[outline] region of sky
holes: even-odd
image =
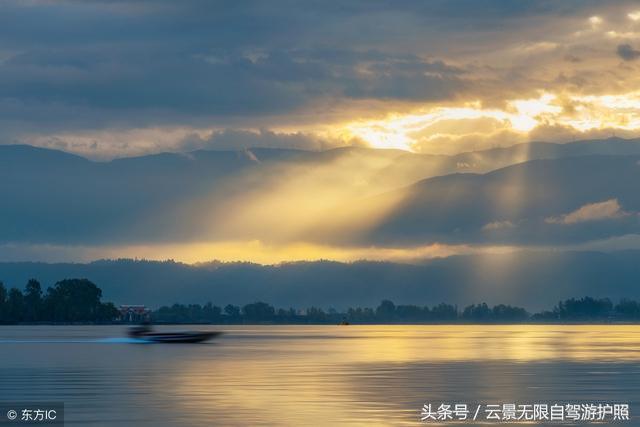
[[[251,146],[288,147],[316,150],[348,145],[403,149],[417,153],[450,154],[534,140],[559,141],[617,136],[640,136],[640,5],[630,1],[503,1],[499,0],[299,2],[293,1],[93,1],[5,0],[0,7],[0,141],[5,144],[24,143],[65,150],[99,160],[166,151],[187,151],[197,149],[240,149]]]
[[[436,159],[427,155],[447,156],[534,141],[558,143],[598,139],[627,156],[640,155],[614,138],[640,138],[640,4],[632,1],[546,0],[317,1],[7,0],[0,3],[0,145],[25,144],[77,154],[100,164],[60,157],[38,164],[41,153],[16,151],[1,160],[17,184],[0,181],[0,198],[13,201],[0,211],[0,260],[86,261],[104,257],[173,258],[187,262],[247,260],[268,263],[295,259],[380,260],[409,261],[422,258],[528,249],[639,248],[640,202],[633,187],[640,161],[632,157],[592,164],[587,161],[559,161],[548,167],[535,162],[489,178],[457,176],[461,173],[483,173],[536,158],[534,153],[516,150],[503,156],[484,154]],[[347,151],[278,163],[254,148],[297,148],[315,153],[345,147],[403,150]],[[158,157],[135,164],[110,160],[162,153],[186,153],[183,158]],[[196,154],[201,150],[238,150],[234,158]],[[18,161],[33,161],[36,166],[25,175]]]

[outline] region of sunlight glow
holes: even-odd
[[[640,131],[640,91],[619,95],[558,95],[550,93],[541,93],[538,98],[509,100],[503,109],[491,108],[483,108],[480,102],[470,102],[458,107],[440,107],[418,110],[404,115],[394,114],[382,120],[360,121],[349,123],[345,127],[352,137],[360,138],[375,148],[392,148],[413,151],[430,152],[428,146],[430,141],[437,138],[446,137],[453,139],[466,137],[470,134],[465,129],[463,121],[482,120],[493,123],[496,132],[502,131],[525,137],[530,133],[542,127],[560,127],[578,134],[596,130],[606,129],[630,131]],[[459,121],[461,126],[448,126],[444,132],[440,123]],[[432,154],[444,154],[437,151]]]
[[[604,21],[603,20],[601,17],[597,16],[593,16],[589,18],[589,22],[593,25],[595,26],[600,24]]]
[[[357,246],[335,246],[302,242],[276,244],[255,240],[237,241],[149,244],[105,246],[18,245],[0,245],[0,259],[14,261],[26,258],[47,262],[70,262],[75,261],[90,262],[99,259],[140,259],[158,261],[170,260],[190,264],[214,262],[250,262],[265,265],[274,265],[291,262],[328,260],[342,262],[353,262],[363,260],[401,262],[406,263],[421,262],[428,259],[443,258],[455,255],[478,254],[505,254],[520,250],[515,246],[497,245],[476,246],[464,244],[455,245],[436,243],[407,247]],[[7,258],[4,254],[9,248],[18,254],[18,258]]]

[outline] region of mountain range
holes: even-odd
[[[30,278],[38,278],[45,288],[64,278],[81,277],[90,279],[103,289],[105,299],[120,304],[144,304],[153,307],[175,303],[204,303],[208,301],[224,306],[229,303],[241,305],[257,301],[265,301],[280,307],[322,307],[375,306],[383,299],[390,299],[397,303],[427,305],[445,302],[463,306],[478,302],[514,304],[532,310],[546,309],[562,299],[585,296],[640,299],[640,251],[619,251],[611,253],[578,252],[530,251],[516,254],[502,254],[455,256],[412,264],[366,261],[347,263],[327,261],[286,263],[279,265],[262,265],[247,263],[210,263],[193,265],[169,261],[122,260],[51,264],[34,262],[0,263],[0,278],[7,287],[23,288]]]
[[[235,151],[196,151],[188,153],[164,153],[102,162],[92,161],[69,153],[23,145],[0,145],[0,201],[0,243],[75,244],[95,245],[204,240],[291,240],[346,244],[404,245],[437,242],[453,243],[570,244],[639,232],[640,197],[634,187],[640,177],[640,141],[615,139],[558,144],[537,142],[450,156],[423,155],[396,150],[379,150],[351,147],[319,152],[265,148]],[[281,227],[285,216],[288,228]]]
[[[313,242],[334,247],[380,247],[410,251],[419,245],[450,244],[481,248],[494,246],[515,247],[507,252],[480,251],[432,260],[416,259],[410,264],[364,261],[345,263],[331,261],[293,262],[276,265],[215,262],[191,265],[174,262],[119,260],[82,263],[0,262],[0,278],[8,286],[21,287],[33,276],[48,286],[66,277],[87,277],[103,288],[107,299],[120,303],[142,303],[152,306],[181,302],[247,303],[259,299],[281,306],[323,306],[374,305],[386,297],[400,303],[434,304],[443,301],[462,305],[481,301],[521,305],[533,310],[549,306],[560,299],[589,294],[598,297],[640,297],[640,252],[616,247],[617,242],[633,242],[640,234],[640,141],[613,139],[556,144],[537,142],[450,156],[425,155],[396,150],[379,150],[351,147],[318,152],[283,149],[165,153],[100,162],[59,151],[20,145],[0,145],[0,254],[17,245],[89,246],[215,241]]]

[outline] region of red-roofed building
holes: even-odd
[[[143,305],[122,305],[119,307],[120,315],[119,321],[132,322],[150,321],[150,316],[151,310]]]

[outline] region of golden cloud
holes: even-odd
[[[581,95],[542,93],[536,98],[508,100],[503,108],[483,108],[481,101],[469,102],[457,107],[439,107],[402,114],[390,114],[386,119],[350,122],[343,127],[347,132],[376,148],[393,148],[433,154],[452,154],[471,149],[479,149],[499,145],[511,145],[515,142],[531,140],[533,135],[544,133],[550,129],[563,130],[567,138],[586,137],[604,130],[610,137],[612,132],[621,132],[626,136],[640,136],[640,91],[620,95]],[[468,144],[469,139],[476,142],[472,145]]]
[[[556,217],[550,217],[545,220],[545,222],[555,224],[564,224],[568,225],[586,222],[596,221],[610,219],[616,219],[628,215],[628,213],[623,211],[617,199],[611,199],[604,201],[595,203],[587,204],[567,214]]]

